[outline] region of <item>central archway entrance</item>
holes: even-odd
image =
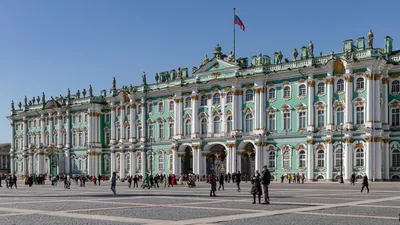
[[[192,148],[189,146],[187,146],[184,151],[184,156],[180,159],[182,160],[181,163],[182,167],[181,170],[183,174],[188,174],[193,173],[193,159]]]
[[[225,146],[224,146],[220,144],[216,144],[212,146],[211,147],[209,151],[210,152],[207,158],[206,165],[207,163],[207,174],[216,173],[214,174],[218,175],[222,173],[225,174],[226,172],[226,157]]]
[[[242,152],[241,163],[241,172],[243,175],[247,174],[247,177],[251,177],[252,175],[255,171],[255,146],[250,142],[249,142],[245,145],[244,152]]]

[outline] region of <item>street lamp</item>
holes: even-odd
[[[343,178],[343,123],[340,124],[341,140],[341,156],[340,171],[340,178],[339,183],[344,183]]]
[[[153,155],[152,148],[153,138],[151,135],[149,139],[150,143],[150,153],[151,151],[150,159],[150,170],[152,176],[153,162]]]

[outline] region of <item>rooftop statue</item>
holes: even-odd
[[[283,58],[283,55],[281,51],[279,51],[277,57],[278,55],[278,63],[281,63]]]
[[[79,100],[80,97],[80,93],[81,95],[80,90],[77,90],[77,91],[76,95]]]
[[[11,103],[11,110],[14,111],[15,111],[14,102],[13,100]]]
[[[131,83],[129,87],[129,92],[133,92],[133,87]]]
[[[25,96],[24,99],[24,105],[27,106],[28,105],[27,96]]]
[[[160,77],[159,77],[158,73],[156,73],[155,78],[156,83],[158,84],[159,80]]]
[[[71,97],[70,88],[68,88],[67,98],[69,101]]]
[[[177,72],[176,75],[177,73],[176,77],[182,79],[182,74],[180,66],[177,70]]]
[[[89,97],[93,97],[93,89],[91,85],[89,85]]]
[[[372,49],[373,47],[373,43],[374,35],[372,31],[372,29],[370,29],[368,33],[368,48]]]
[[[85,98],[87,93],[85,88],[84,90],[83,88],[82,95],[83,93],[83,98]]]
[[[18,105],[20,111],[22,108],[22,103],[20,101]]]
[[[61,102],[62,103],[64,99],[62,95],[61,96],[60,94],[59,99]]]
[[[313,53],[314,49],[314,45],[313,44],[311,40],[308,46],[309,57],[313,58],[314,57]]]
[[[230,53],[228,57],[227,58],[227,62],[231,63],[235,63],[235,58],[232,51],[230,51]]]
[[[288,60],[290,59],[286,58],[284,59],[285,63],[288,63],[290,61]]]
[[[209,59],[207,55],[206,55],[203,61],[200,66],[201,67],[205,65],[209,62]]]
[[[146,85],[147,83],[146,78],[146,74],[144,71],[142,75],[143,84]]]
[[[30,100],[28,104],[30,106],[34,105],[33,104],[31,100]]]
[[[45,93],[43,91],[42,96],[42,103],[45,104],[46,102],[45,97]]]
[[[320,56],[324,55],[323,54],[322,50],[321,52],[320,50]]]
[[[296,61],[298,56],[298,52],[296,48],[295,48],[293,52],[293,57],[294,61]]]
[[[36,100],[34,96],[32,99],[33,104],[35,104]]]
[[[40,104],[40,100],[41,100],[39,95],[37,98],[37,103]]]
[[[116,79],[117,78],[113,77],[112,88],[114,90],[116,90]]]

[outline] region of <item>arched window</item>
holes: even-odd
[[[164,107],[163,102],[159,102],[158,105],[158,112],[161,113],[164,111]]]
[[[187,119],[189,120],[186,120],[185,125],[185,136],[189,136],[191,133],[191,120]]]
[[[269,112],[268,117],[268,126],[269,126],[268,130],[271,131],[275,131],[275,112]]]
[[[364,124],[364,107],[362,106],[357,106],[356,109],[356,124],[359,125],[360,125]]]
[[[78,138],[78,145],[81,146],[82,146],[82,133],[79,133]]]
[[[290,130],[291,128],[291,117],[290,112],[284,112],[283,115],[283,129],[286,130]]]
[[[202,95],[200,99],[200,106],[207,106],[207,95]]]
[[[356,158],[355,156],[356,162],[356,167],[364,167],[364,150],[361,148],[360,148],[356,150]]]
[[[148,111],[149,113],[153,113],[153,103],[148,103]]]
[[[106,130],[105,133],[105,143],[107,146],[110,142],[110,134],[109,130]],[[65,137],[66,139],[66,134]],[[65,142],[66,144],[66,141]]]
[[[119,106],[117,109],[117,116],[119,117],[121,114],[121,110]],[[81,116],[79,116],[79,123],[81,120]]]
[[[186,98],[185,99],[185,108],[190,108],[191,106],[191,99],[192,98],[188,97]]]
[[[394,149],[396,150],[393,150],[392,155],[392,167],[396,167],[396,168],[400,167],[400,151],[398,149]]]
[[[247,91],[246,89],[245,97],[245,101],[253,101],[254,93],[252,89],[248,89]]]
[[[232,131],[232,116],[228,116],[227,121],[227,132],[229,135]]]
[[[335,156],[335,167],[341,167],[343,154],[342,153],[342,149],[338,149],[337,151],[336,149]]]
[[[141,137],[142,139],[143,133],[142,131],[143,131],[141,126],[138,126],[137,129],[137,136],[140,140]]]
[[[357,77],[356,84],[356,90],[360,90],[364,89],[364,78],[360,77],[358,79]]]
[[[143,171],[142,170],[142,160],[141,155],[138,155],[137,160],[137,167],[139,172]]]
[[[319,150],[317,153],[317,167],[319,168],[323,168],[325,165],[324,151],[323,150]]]
[[[125,170],[129,171],[130,169],[131,161],[130,163],[131,159],[130,161],[130,156],[128,153],[125,157]]]
[[[246,126],[245,131],[248,132],[252,132],[253,130],[253,115],[251,114],[247,114],[245,118]]]
[[[303,84],[302,83],[299,87],[299,97],[305,97],[306,95],[306,86]]]
[[[288,86],[284,87],[283,92],[283,98],[290,98],[291,94],[290,88],[291,87]]]
[[[204,117],[201,121],[201,133],[202,135],[206,135],[207,133],[207,119],[205,118]]]
[[[169,124],[169,138],[172,139],[174,135],[174,124],[175,123],[171,122]]]
[[[290,168],[290,153],[289,151],[285,151],[283,154],[283,168],[288,169]]]
[[[131,106],[128,105],[127,108],[127,114],[128,116],[131,112]]]
[[[154,125],[153,124],[149,124],[148,127],[148,137],[150,138],[154,138]]]
[[[158,159],[158,168],[160,172],[164,171],[164,156],[161,154],[159,154]]]
[[[324,109],[321,109],[317,110],[317,127],[320,128],[324,127],[325,125],[325,118]]]
[[[303,130],[304,129],[306,128],[306,112],[304,111],[300,111],[299,114],[299,129]]]
[[[275,94],[275,90],[276,89],[272,88],[270,90],[269,88],[268,95],[268,99],[275,99],[276,98]]]
[[[395,94],[399,93],[400,91],[400,82],[397,80],[396,80],[392,82],[391,88],[391,92]]]
[[[304,150],[301,150],[299,153],[299,168],[305,168],[306,166],[306,155]]]
[[[170,101],[169,104],[169,111],[174,111],[174,101]]]
[[[159,123],[159,129],[158,136],[159,134],[159,139],[162,140],[164,139],[164,123]]]
[[[213,95],[213,105],[219,105],[220,103],[220,95],[221,94],[217,93]]]
[[[275,168],[276,166],[276,164],[275,151],[270,151],[269,154],[269,168]]]
[[[120,171],[121,166],[120,162],[121,160],[120,159],[121,155],[119,153],[116,157],[116,170],[119,171]]]
[[[129,140],[130,136],[130,129],[129,125],[126,129],[126,131],[125,138],[126,136]]]
[[[321,83],[318,83],[317,90],[317,94],[324,94],[325,92],[325,84],[323,82],[319,82]]]
[[[233,97],[231,92],[228,92],[226,95],[226,102],[227,104],[232,103]]]
[[[221,117],[218,116],[214,117],[214,133],[218,133],[216,134],[220,133],[220,118]]]
[[[344,90],[344,80],[343,79],[339,79],[337,82],[336,86],[337,92],[343,92]]]
[[[336,110],[336,125],[338,126],[344,123],[344,111],[343,107],[338,107]]]
[[[391,121],[392,126],[400,126],[400,108],[392,108],[391,113],[392,113],[391,118],[392,118]]]
[[[118,128],[117,127],[116,134],[116,140],[119,141],[120,139],[120,130],[122,129]]]

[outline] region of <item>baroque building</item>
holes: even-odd
[[[370,179],[377,180],[399,179],[400,175],[400,103],[399,99],[400,89],[400,51],[393,51],[391,37],[385,37],[384,48],[374,48],[372,30],[367,39],[345,40],[342,53],[315,56],[313,42],[301,48],[300,53],[295,49],[292,60],[283,57],[282,51],[274,53],[273,58],[262,54],[249,58],[236,58],[231,54],[226,56],[219,45],[215,46],[213,58],[206,57],[199,67],[193,67],[191,73],[185,68],[157,73],[153,84],[148,84],[144,72],[142,85],[117,87],[115,77],[109,92],[104,90],[98,95],[93,95],[92,86],[71,96],[69,89],[67,95],[46,100],[45,95],[18,103],[18,109],[12,104],[11,126],[12,138],[10,154],[11,172],[19,175],[32,174],[56,174],[60,173],[96,175],[117,172],[121,178],[130,175],[150,173],[193,173],[203,175],[213,172],[232,173],[238,171],[249,175],[267,165],[276,179],[288,173],[304,173],[308,180],[338,180],[342,171],[344,179],[349,179],[353,172],[360,176],[367,174]]]
[[[5,144],[0,144],[0,175],[3,174],[8,174],[10,171],[10,154],[11,144],[7,143]]]

